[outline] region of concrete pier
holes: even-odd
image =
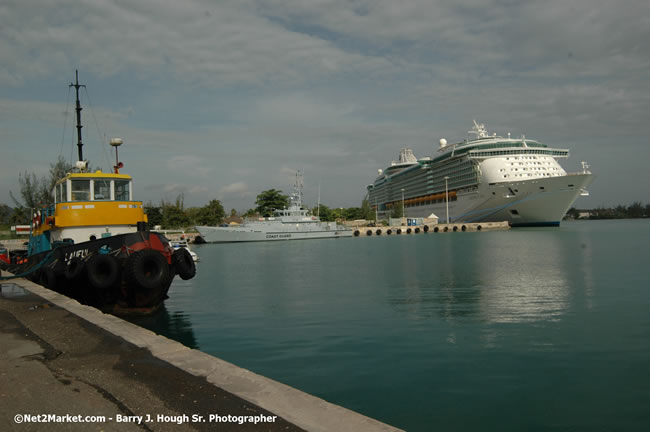
[[[27,249],[26,243],[28,239],[9,239],[5,240],[0,240],[0,243],[10,251],[21,249]]]
[[[24,279],[14,279],[0,284],[0,431],[33,431],[46,429],[56,431],[172,431],[199,430],[250,431],[398,431],[398,429],[254,373],[166,338],[49,290]],[[309,373],[309,365],[305,365],[305,373]]]
[[[354,237],[389,236],[392,235],[404,235],[427,234],[466,232],[479,232],[503,230],[510,230],[510,225],[505,221],[503,222],[464,223],[436,224],[412,226],[393,226],[371,227],[359,227],[354,229],[353,234]]]

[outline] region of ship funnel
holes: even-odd
[[[400,151],[399,158],[399,163],[417,163],[417,160],[413,153],[412,149],[408,148],[405,148]]]

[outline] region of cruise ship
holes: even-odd
[[[289,195],[289,207],[281,210],[275,210],[273,216],[245,221],[241,226],[199,226],[195,227],[205,242],[212,243],[247,242],[263,241],[296,240],[351,237],[353,231],[335,222],[324,222],[317,216],[311,215],[308,210],[304,209],[302,203],[302,177],[298,172],[294,188],[294,192]]]
[[[513,226],[559,226],[560,222],[577,197],[588,195],[587,188],[593,177],[587,164],[582,162],[582,172],[568,173],[558,163],[559,158],[568,158],[569,150],[549,147],[541,142],[528,139],[524,136],[513,138],[488,134],[484,124],[474,123],[470,139],[454,144],[448,144],[444,138],[440,140],[439,156],[417,159],[410,148],[401,149],[398,162],[393,162],[384,170],[378,170],[379,174],[373,184],[367,186],[368,203],[375,208],[378,216],[386,218],[403,212],[406,217],[428,217],[434,214],[442,222],[478,222],[507,221]]]

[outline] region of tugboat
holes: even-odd
[[[54,205],[34,210],[28,247],[26,251],[12,253],[10,263],[0,263],[4,269],[19,277],[25,277],[46,287],[108,312],[119,314],[147,314],[159,309],[165,299],[174,276],[187,280],[195,276],[196,269],[192,256],[184,247],[174,250],[165,235],[148,230],[142,202],[133,200],[132,177],[118,172],[124,165],[118,158],[118,148],[123,141],[116,137],[109,142],[115,150],[116,163],[111,173],[105,173],[100,170],[89,172],[88,162],[82,158],[81,111],[78,76],[77,71],[75,83],[71,84],[76,90],[76,103],[78,160],[75,170],[57,181],[52,192]]]

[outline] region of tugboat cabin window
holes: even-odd
[[[111,189],[110,180],[94,180],[94,200],[109,200],[111,196],[110,191]]]
[[[122,180],[115,180],[115,201],[130,201],[130,182]]]
[[[72,198],[71,196],[72,201],[90,201],[90,180],[71,180],[71,186]]]
[[[67,182],[62,182],[56,186],[56,193],[55,200],[57,203],[64,202],[68,201],[67,194]]]

